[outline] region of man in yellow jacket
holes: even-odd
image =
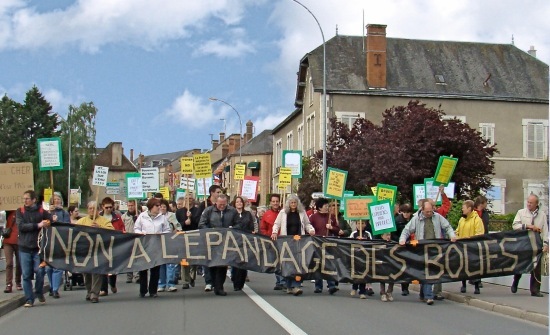
[[[475,205],[474,201],[470,200],[463,201],[462,210],[462,217],[459,222],[456,232],[457,239],[468,238],[477,235],[483,235],[485,231],[482,219],[479,216],[475,210]],[[480,294],[479,286],[480,282],[480,278],[473,281],[475,287],[474,294]],[[466,292],[466,280],[463,280],[462,283],[461,292],[464,293]]]
[[[77,224],[87,226],[98,228],[109,229],[114,230],[112,223],[104,217],[97,214],[98,208],[96,201],[90,201],[87,206],[88,214],[87,216],[82,218],[77,221]],[[96,303],[99,301],[99,293],[101,288],[102,280],[102,274],[96,274],[84,273],[84,279],[87,291],[86,300]]]

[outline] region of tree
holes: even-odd
[[[91,192],[89,180],[93,173],[93,162],[96,151],[96,142],[95,144],[96,131],[95,124],[96,120],[97,110],[92,101],[88,103],[83,103],[77,107],[70,104],[67,119],[63,120],[60,125],[61,140],[64,160],[64,169],[55,172],[56,188],[65,190],[68,184],[69,163],[70,165],[71,183],[70,188],[80,188],[84,197],[90,196]],[[69,145],[71,152],[69,161]]]
[[[410,101],[407,106],[392,107],[383,113],[383,122],[377,126],[364,119],[358,119],[351,128],[331,118],[332,133],[327,142],[327,165],[348,171],[346,189],[353,190],[358,194],[365,194],[369,192],[367,187],[375,186],[378,182],[397,186],[402,201],[412,200],[412,185],[423,183],[424,178],[433,177],[440,155],[450,155],[459,159],[453,177],[458,195],[474,196],[482,189],[487,189],[491,185],[490,176],[494,171],[494,163],[491,159],[497,151],[496,144],[492,146],[482,138],[480,133],[459,120],[443,120],[444,112],[440,109],[429,108],[417,101]],[[317,158],[323,153],[317,152]]]
[[[307,207],[310,203],[312,199],[311,195],[313,192],[317,192],[322,191],[322,179],[321,168],[322,166],[318,160],[314,157],[303,157],[302,162],[302,178],[299,185],[297,190],[297,194],[302,204]]]
[[[18,153],[20,148],[22,147],[23,136],[21,136],[22,132],[22,125],[20,121],[21,117],[20,118],[22,106],[21,104],[11,99],[5,94],[0,101],[0,134],[2,134],[0,141],[0,162],[3,163],[19,161]]]

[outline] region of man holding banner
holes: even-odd
[[[411,235],[415,234],[417,240],[422,240],[439,239],[443,238],[443,231],[448,236],[452,242],[456,242],[456,236],[452,227],[446,219],[438,213],[434,213],[434,208],[429,200],[424,200],[421,205],[421,211],[406,225],[401,234],[399,241],[399,245],[404,245]],[[421,284],[420,299],[429,305],[433,305],[434,301],[433,290],[433,284]]]

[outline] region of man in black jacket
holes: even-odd
[[[177,209],[175,214],[177,220],[180,224],[183,231],[189,231],[198,229],[198,225],[200,220],[200,209],[196,206],[193,198],[190,195],[187,199],[189,209],[185,206],[186,198],[182,197],[177,199]],[[182,289],[188,289],[195,286],[195,282],[197,266],[182,266],[182,281],[183,279]],[[210,277],[206,284],[212,285],[211,279]]]
[[[39,252],[39,244],[38,240],[41,229],[49,225],[50,219],[48,212],[43,210],[36,202],[36,194],[34,190],[28,190],[23,194],[24,206],[18,209],[16,213],[16,222],[19,232],[18,244],[23,281],[23,288],[26,302],[23,307],[32,307],[36,298],[42,303],[46,302],[43,292],[44,279],[45,269],[40,267],[41,263]],[[33,292],[32,282],[34,276],[35,280],[35,287]]]

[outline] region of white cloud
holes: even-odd
[[[222,43],[222,41],[218,39],[214,39],[206,42],[196,49],[193,53],[194,56],[205,55],[214,55],[220,58],[237,58],[247,53],[254,53],[255,51],[254,47],[250,44],[248,44],[241,40],[233,41],[230,43]]]
[[[47,101],[51,104],[52,108],[52,112],[56,113],[62,116],[62,117],[66,117],[68,113],[68,109],[69,105],[79,106],[80,104],[79,99],[74,97],[66,96],[60,91],[54,88],[50,88],[43,91],[42,92]]]
[[[186,89],[182,94],[175,99],[171,107],[163,113],[165,115],[161,117],[164,121],[166,117],[189,128],[201,128],[216,121],[225,117],[225,112],[215,108],[210,100],[194,95]]]

